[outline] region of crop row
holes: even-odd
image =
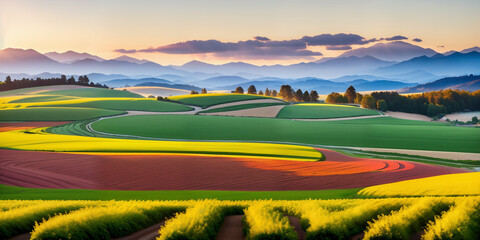
[[[422,239],[428,240],[439,239],[473,239],[480,235],[480,197],[425,197],[423,198],[396,198],[374,199],[275,201],[270,200],[254,201],[227,201],[209,200],[187,201],[19,201],[0,201],[0,239],[7,239],[20,234],[31,232],[31,239],[108,239],[126,236],[153,225],[163,223],[158,232],[160,240],[175,239],[214,239],[222,226],[225,216],[232,215],[243,215],[243,230],[247,239],[297,239],[301,235],[296,233],[288,216],[300,218],[301,226],[306,233],[306,239],[346,239],[355,236],[365,239],[408,239],[416,235],[422,235]]]

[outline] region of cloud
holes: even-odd
[[[256,36],[251,40],[232,42],[224,42],[215,39],[205,40],[193,40],[181,42],[155,47],[150,47],[142,49],[116,49],[115,52],[126,54],[139,52],[152,53],[177,54],[205,54],[220,58],[257,59],[311,59],[317,56],[323,56],[321,52],[308,48],[311,46],[325,46],[327,50],[337,51],[350,50],[355,45],[362,45],[383,40],[391,41],[408,39],[400,35],[388,38],[376,38],[368,39],[357,34],[337,33],[339,34],[323,34],[312,36],[304,36],[298,39],[280,40],[271,40],[270,38],[262,36]]]
[[[376,39],[372,39],[368,40],[361,36],[356,34],[349,34],[342,33],[338,34],[324,34],[313,36],[305,36],[300,39],[304,41],[310,46],[336,46],[357,45],[363,45],[372,42],[379,41]]]
[[[272,39],[267,38],[269,37],[255,36],[254,39],[260,41],[269,41]]]
[[[394,36],[389,38],[385,38],[384,40],[389,41],[394,41],[403,40],[407,40],[408,38],[404,36],[398,35],[396,36]]]
[[[442,45],[441,45],[436,47],[443,48],[446,46]]]
[[[412,39],[412,41],[417,42],[422,42],[422,39],[417,38],[413,38],[415,39]]]
[[[351,50],[352,48],[351,46],[345,45],[343,46],[327,46],[327,48],[325,49],[330,50],[336,50],[334,51],[341,50]]]
[[[307,59],[313,56],[322,56],[322,53],[314,51],[307,50],[307,43],[301,40],[286,40],[280,41],[264,40],[269,38],[255,37],[255,39],[261,38],[262,40],[252,40],[233,42],[223,42],[216,40],[196,40],[181,42],[154,48],[152,47],[149,48],[136,50],[136,52],[156,52],[170,54],[213,54],[218,57],[228,58],[233,57],[248,59],[256,58],[257,59],[288,58],[303,58]]]
[[[115,49],[114,52],[117,52],[125,54],[130,54],[135,53],[138,51],[134,49],[127,50],[125,49]]]

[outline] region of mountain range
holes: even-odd
[[[144,59],[140,60],[125,55],[109,60],[87,53],[80,53],[69,51],[63,53],[51,52],[42,54],[32,49],[27,50],[8,48],[0,51],[0,77],[4,79],[7,74],[16,79],[34,77],[56,77],[62,74],[69,75],[87,75],[94,82],[117,80],[109,85],[123,87],[129,79],[128,85],[133,86],[132,79],[141,79],[156,78],[150,83],[173,84],[182,84],[211,89],[233,90],[238,85],[244,86],[249,84],[253,84],[260,87],[278,88],[283,84],[294,84],[303,90],[322,88],[326,91],[343,87],[347,84],[353,84],[359,91],[378,90],[389,90],[410,87],[416,83],[426,83],[445,77],[474,74],[480,74],[480,47],[475,47],[456,52],[437,53],[431,49],[425,48],[400,41],[375,44],[369,47],[350,50],[337,57],[325,58],[311,62],[305,62],[288,65],[264,65],[260,66],[242,62],[232,62],[218,65],[197,61],[192,61],[179,66],[164,66]],[[161,82],[157,79],[162,79],[169,82]],[[149,81],[142,81],[135,84],[145,83]],[[370,89],[376,84],[377,89]]]

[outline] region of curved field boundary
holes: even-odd
[[[285,102],[277,99],[269,98],[267,99],[263,99],[245,100],[241,100],[233,102],[225,103],[211,106],[207,108],[203,109],[203,111],[208,111],[214,109],[229,107],[233,106],[249,104],[268,103],[281,103],[286,104]]]
[[[274,106],[258,107],[246,109],[230,111],[222,112],[218,112],[204,113],[200,112],[199,115],[209,115],[224,116],[245,117],[260,117],[275,118],[278,113],[285,105],[276,105]]]
[[[272,99],[277,100],[275,98],[260,95],[240,94],[196,94],[194,95],[190,95],[174,96],[169,98],[169,99],[180,102],[190,105],[194,105],[199,106],[205,109],[206,108],[216,105],[228,103],[258,99]],[[280,99],[276,101],[281,101]]]

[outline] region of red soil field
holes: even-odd
[[[4,123],[0,123],[0,132],[16,130],[28,129],[42,127],[48,127],[61,125],[69,123],[68,121],[61,121],[57,122],[18,122]]]
[[[318,149],[326,155],[326,161],[318,162],[305,162],[247,158],[237,158],[206,156],[166,155],[97,155],[23,151],[0,149],[0,183],[15,186],[43,188],[66,188],[120,190],[225,190],[248,191],[305,190],[340,189],[365,187],[374,185],[443,174],[467,172],[467,170],[405,161],[368,159],[351,157],[330,150]]]

